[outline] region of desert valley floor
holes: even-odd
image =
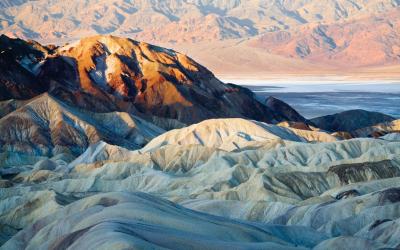
[[[400,81],[393,80],[389,81],[368,80],[368,81],[335,80],[333,81],[328,79],[321,80],[304,80],[300,81],[296,80],[281,82],[274,80],[253,81],[249,80],[230,80],[226,81],[238,84],[242,84],[254,92],[261,102],[270,96],[273,96],[287,103],[308,119],[343,112],[348,110],[361,109],[376,112],[381,112],[392,116],[396,118],[400,118],[400,107],[398,104],[400,100]]]

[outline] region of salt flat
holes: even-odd
[[[292,81],[288,80],[282,81],[271,80],[267,81],[238,80],[233,82],[241,84],[248,87],[254,92],[260,100],[264,100],[271,95],[286,102],[295,108],[303,115],[308,118],[337,113],[348,110],[357,109],[379,112],[391,115],[395,117],[400,117],[400,108],[397,104],[400,100],[400,82],[396,81],[352,81],[344,80],[340,81],[334,80],[296,80]]]

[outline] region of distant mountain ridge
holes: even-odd
[[[288,57],[294,57],[307,59],[315,63],[343,65],[350,67],[354,67],[376,65],[381,65],[393,63],[400,63],[400,46],[398,41],[400,40],[400,7],[377,15],[364,17],[360,19],[328,24],[307,24],[292,30],[277,32],[267,33],[254,40],[250,41],[250,46],[259,47],[267,50],[274,54],[278,54]]]
[[[86,36],[110,34],[127,37],[176,49],[194,55],[215,72],[232,74],[238,71],[232,67],[221,65],[220,60],[231,61],[234,65],[246,63],[242,66],[251,69],[259,67],[252,52],[256,49],[266,54],[256,53],[267,65],[277,61],[268,55],[276,55],[283,58],[278,69],[261,68],[256,71],[287,71],[297,67],[303,70],[316,67],[305,63],[300,68],[299,62],[310,62],[321,66],[323,70],[336,70],[361,67],[396,65],[400,64],[400,46],[396,43],[400,38],[399,30],[400,16],[400,2],[392,0],[353,1],[345,0],[256,1],[246,0],[169,0],[165,1],[129,0],[116,0],[108,1],[102,0],[74,1],[46,0],[29,1],[23,0],[8,0],[0,2],[0,33],[25,39],[34,39],[47,43],[64,41],[73,41]],[[232,56],[231,50],[238,51],[240,56]],[[213,58],[216,49],[220,54]],[[207,44],[206,48],[199,44]],[[300,59],[292,62],[293,58]]]
[[[55,1],[41,0],[37,1],[15,0],[2,1],[0,6],[4,8],[0,13],[2,21],[0,26],[4,33],[11,32],[29,38],[39,38],[46,39],[72,37],[79,37],[90,34],[104,34],[113,33],[122,35],[138,36],[147,41],[193,41],[250,37],[267,32],[290,29],[299,25],[318,22],[329,23],[358,18],[372,14],[383,13],[400,5],[398,1],[389,0],[357,1],[340,0],[308,1],[304,0],[296,1],[213,0],[206,1],[188,0],[148,1],[143,0],[129,1],[118,0],[106,1],[102,0],[76,1]]]

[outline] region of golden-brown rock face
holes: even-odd
[[[178,103],[185,107],[193,106],[191,102],[184,97],[178,88],[197,88],[202,91],[209,93],[223,92],[226,88],[207,70],[187,57],[174,51],[131,40],[109,36],[96,36],[89,38],[83,39],[75,44],[59,48],[58,55],[69,58],[76,62],[76,66],[79,77],[79,85],[83,90],[97,94],[104,92],[123,99],[133,101],[141,105],[148,106],[160,104],[171,105]]]
[[[75,87],[101,100],[111,100],[118,108],[124,110],[133,106],[142,113],[179,120],[184,123],[189,124],[209,118],[220,117],[247,117],[272,122],[281,118],[275,116],[264,106],[255,100],[250,93],[236,86],[223,84],[208,70],[188,57],[175,51],[128,39],[111,36],[94,36],[64,47],[60,47],[54,55],[55,59],[60,58],[68,62],[76,73]]]
[[[188,57],[175,51],[128,39],[111,36],[94,36],[57,48],[43,52],[39,62],[29,61],[30,65],[26,65],[17,60],[12,61],[17,66],[24,69],[31,78],[28,83],[32,85],[26,92],[32,91],[32,94],[25,97],[6,90],[7,95],[1,99],[5,100],[13,98],[20,99],[28,99],[40,93],[47,91],[54,97],[67,103],[87,110],[104,112],[121,111],[138,113],[146,117],[161,117],[175,120],[185,124],[192,124],[209,118],[228,117],[243,117],[272,123],[288,119],[276,113],[257,101],[249,90],[232,84],[225,84],[220,81],[208,70]],[[30,47],[47,48],[33,42]],[[12,44],[18,40],[8,39]]]

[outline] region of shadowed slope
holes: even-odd
[[[42,94],[29,102],[25,105],[0,119],[0,131],[2,135],[0,139],[0,143],[4,152],[13,152],[9,154],[5,153],[2,165],[6,165],[18,160],[13,157],[18,158],[18,151],[21,155],[26,154],[34,156],[51,156],[62,153],[68,153],[76,156],[82,153],[89,145],[102,140],[132,149],[138,148],[142,146],[154,137],[165,131],[141,119],[125,113],[116,112],[108,113],[94,113],[77,109],[64,104],[47,94]]]
[[[4,35],[0,35],[0,42],[0,101],[10,99],[29,99],[45,91],[46,87],[35,77],[38,72],[36,65],[40,63],[45,57],[45,53],[35,48],[30,44],[20,39],[11,39]]]
[[[272,110],[273,112],[278,114],[285,118],[285,120],[289,121],[305,123],[308,123],[307,119],[305,118],[301,115],[293,108],[286,103],[272,96],[269,96],[265,101],[266,106]]]

